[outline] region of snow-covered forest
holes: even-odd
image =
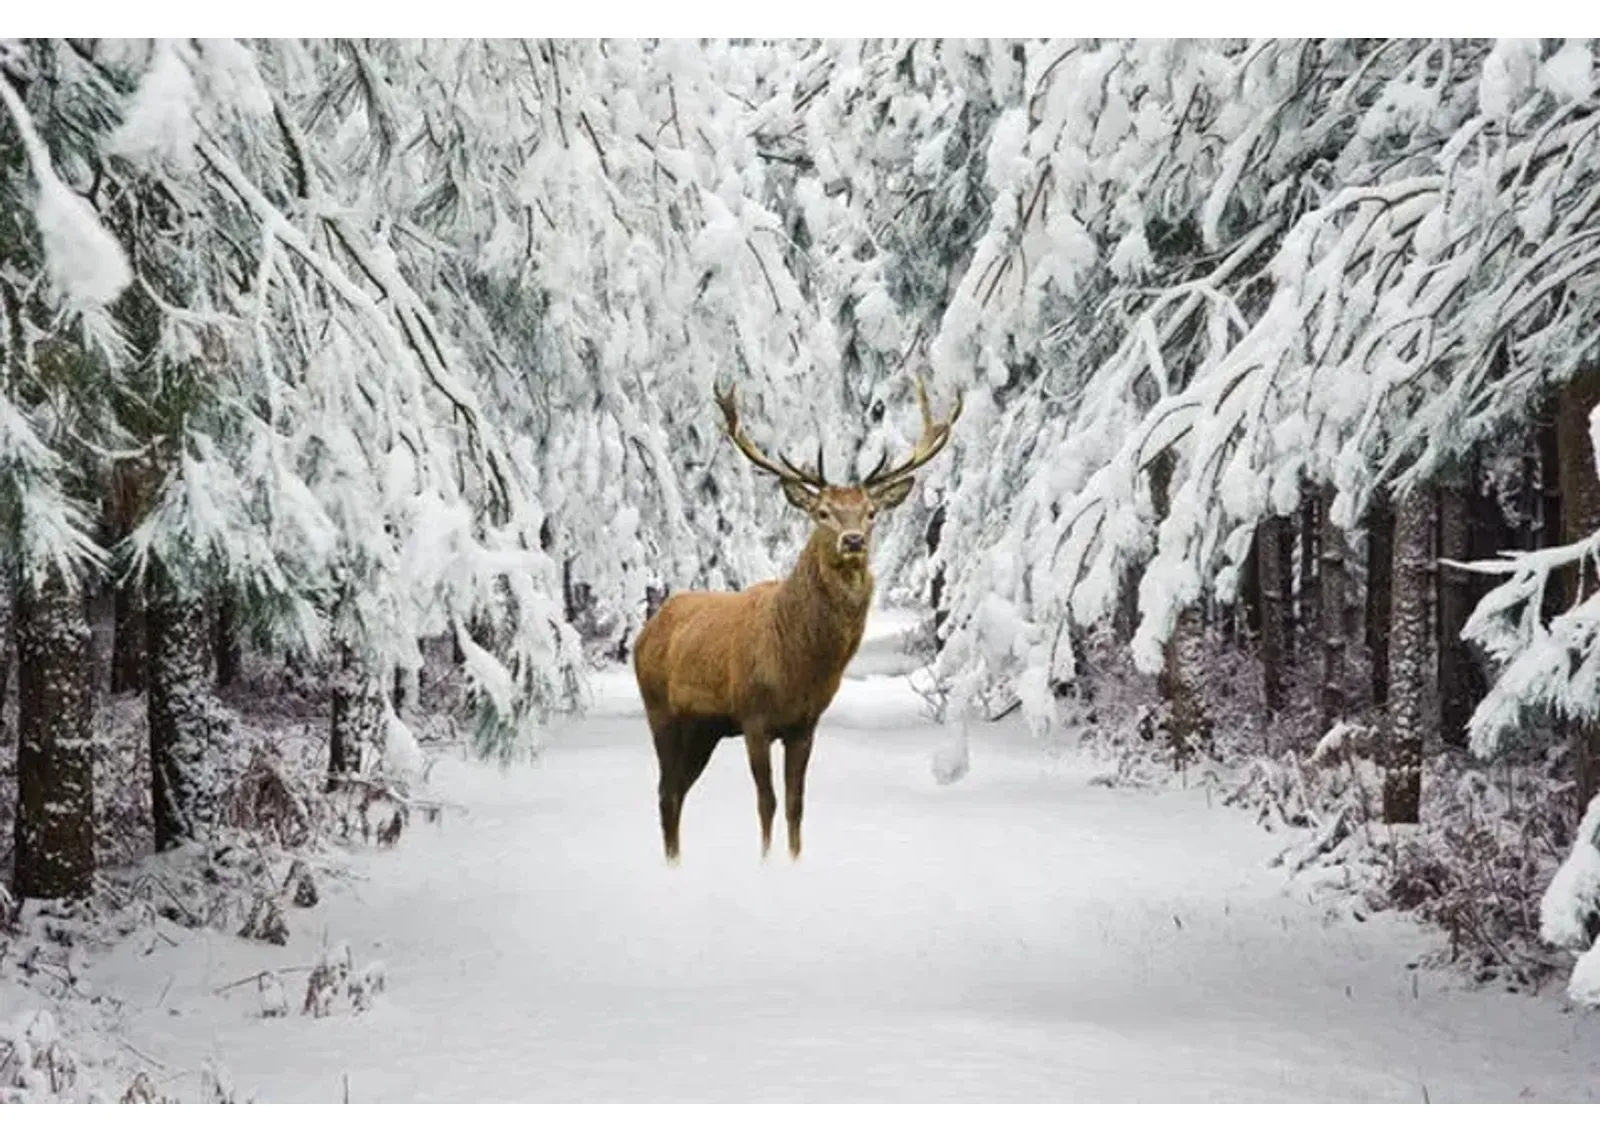
[[[758,987],[771,947],[796,980],[831,965],[843,992],[904,988],[907,1013],[949,995],[903,979],[911,962],[961,980],[966,996],[1064,964],[1093,976],[1099,940],[1159,993],[1216,966],[1243,996],[1291,959],[1307,977],[1266,1020],[1380,1026],[1403,984],[1455,1041],[1494,1042],[1552,1084],[1534,1097],[1592,1098],[1600,1046],[1600,694],[1600,40],[1039,41],[0,40],[0,1100],[418,1098],[424,1083],[355,1059],[471,1003],[417,1007],[418,972],[470,945],[484,980],[501,954],[531,965],[552,996],[483,1019],[550,1021],[566,1055],[537,1087],[445,1088],[432,1098],[1148,1098],[1173,1081],[1188,1098],[1427,1098],[1413,1073],[1346,1073],[1340,1057],[1303,1057],[1330,1085],[1182,1080],[1186,1056],[1136,1080],[1102,1060],[1101,1087],[987,1087],[950,1061],[919,1079],[843,1069],[798,1090],[753,1069],[703,1089],[625,1078],[599,1028],[630,988]],[[652,744],[633,689],[633,640],[675,591],[743,589],[793,568],[811,525],[726,437],[714,394],[734,384],[751,435],[848,483],[917,444],[920,383],[933,409],[961,407],[947,446],[875,528],[876,618],[816,739],[805,862],[759,861],[742,744],[725,743],[686,811],[684,867],[661,863]],[[829,936],[830,900],[905,923]],[[270,1079],[290,1055],[327,1090]],[[1464,1066],[1430,1093],[1481,1099]],[[826,990],[796,1037],[830,1035]],[[515,931],[476,927],[532,894]],[[880,1048],[923,1035],[898,1009]],[[664,962],[620,951],[643,924]],[[709,1059],[749,1051],[705,1033]],[[732,929],[720,960],[695,942]],[[577,933],[617,933],[601,955]]]

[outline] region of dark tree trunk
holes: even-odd
[[[1538,547],[1553,547],[1561,545],[1565,534],[1563,500],[1562,433],[1559,426],[1561,415],[1570,402],[1564,395],[1549,402],[1544,409],[1537,428],[1537,444],[1541,511],[1539,519]],[[1546,622],[1566,610],[1566,590],[1569,585],[1564,577],[1556,577],[1546,584],[1541,611],[1542,617]]]
[[[1282,610],[1282,622],[1280,668],[1285,680],[1294,663],[1296,652],[1297,634],[1294,610],[1295,598],[1295,565],[1296,543],[1295,530],[1291,518],[1284,517],[1281,524],[1273,529],[1277,544],[1277,591]]]
[[[232,590],[225,588],[217,593],[212,630],[212,653],[215,665],[215,682],[219,689],[229,687],[238,679],[242,664],[242,646],[240,637],[238,607]]]
[[[156,560],[152,562],[146,611],[147,699],[155,847],[161,852],[196,836],[196,800],[207,748],[206,709],[210,663],[206,600],[203,595],[178,584]]]
[[[1440,703],[1440,735],[1443,742],[1462,749],[1468,745],[1468,724],[1478,704],[1487,693],[1487,680],[1469,645],[1461,638],[1461,631],[1482,595],[1483,577],[1439,563],[1437,622],[1438,671],[1437,680]],[[1498,508],[1476,493],[1475,467],[1466,480],[1448,482],[1440,488],[1438,503],[1438,553],[1440,560],[1465,561],[1491,553],[1496,537],[1490,533],[1490,511],[1498,518]]]
[[[1260,653],[1263,675],[1263,700],[1269,715],[1277,716],[1285,709],[1285,670],[1289,644],[1288,634],[1291,626],[1288,611],[1288,599],[1284,592],[1284,545],[1281,541],[1288,530],[1287,518],[1272,515],[1258,525],[1255,545],[1259,562],[1259,579],[1261,599]]]
[[[1392,619],[1395,525],[1393,506],[1388,491],[1380,488],[1374,491],[1367,513],[1367,585],[1365,615],[1365,637],[1369,660],[1371,700],[1376,707],[1385,707],[1388,701],[1390,670],[1390,632]]]
[[[1235,610],[1241,622],[1236,631],[1241,643],[1260,636],[1262,625],[1261,531],[1259,527],[1252,538],[1250,549],[1240,570],[1238,594]]]
[[[111,673],[111,690],[113,694],[139,693],[146,687],[146,624],[143,583],[126,576],[115,585],[113,599],[113,639]]]
[[[1183,769],[1211,740],[1212,726],[1201,696],[1204,679],[1205,658],[1203,638],[1204,632],[1200,608],[1195,604],[1180,611],[1166,647],[1162,676],[1169,707],[1166,731],[1174,749],[1176,766]]]
[[[1348,607],[1348,579],[1345,535],[1331,520],[1331,507],[1335,493],[1331,485],[1324,485],[1319,494],[1318,516],[1321,523],[1319,588],[1320,598],[1317,609],[1320,619],[1323,656],[1322,669],[1321,708],[1322,726],[1324,733],[1347,714],[1349,704],[1346,673],[1350,618]]]
[[[1116,608],[1113,619],[1115,636],[1125,646],[1131,641],[1139,623],[1139,587],[1144,569],[1142,565],[1132,564],[1123,568],[1120,577]]]
[[[1320,528],[1320,502],[1316,488],[1307,481],[1301,480],[1301,503],[1298,519],[1299,588],[1297,612],[1308,650],[1320,639],[1319,602],[1320,598],[1318,553]]]
[[[934,639],[936,648],[942,652],[945,642],[944,629],[949,613],[944,604],[944,594],[946,582],[946,573],[943,561],[938,557],[945,517],[945,506],[941,503],[934,510],[930,517],[925,536],[928,556],[933,565],[929,588],[929,600],[934,619]]]
[[[1589,430],[1589,416],[1600,401],[1600,369],[1576,376],[1561,392],[1557,425],[1563,536],[1566,543],[1576,542],[1600,531],[1600,480]],[[1600,794],[1600,719],[1590,718],[1574,728],[1571,754],[1576,791],[1576,813],[1580,817],[1596,794]],[[1596,565],[1587,560],[1568,571],[1563,595],[1569,606],[1586,599],[1596,591]]]
[[[1204,661],[1202,612],[1199,604],[1192,604],[1180,611],[1166,645],[1162,670],[1158,680],[1159,692],[1167,704],[1166,733],[1174,750],[1177,767],[1182,768],[1209,739],[1211,729],[1201,695]],[[1152,505],[1158,520],[1164,519],[1170,508],[1170,487],[1174,464],[1172,453],[1164,452],[1150,464]]]
[[[91,891],[95,868],[92,733],[93,702],[91,642],[83,584],[68,582],[52,567],[41,585],[18,584],[17,635],[19,689],[18,798],[15,823],[14,890],[22,898],[86,897]]]
[[[11,671],[11,663],[14,643],[13,630],[16,608],[16,601],[13,593],[10,569],[4,561],[0,561],[0,727],[4,726]]]
[[[1428,628],[1430,543],[1433,531],[1432,497],[1426,489],[1414,488],[1401,497],[1396,510],[1392,616],[1391,620],[1388,748],[1384,762],[1383,803],[1384,820],[1389,823],[1416,823],[1419,819],[1424,727],[1424,707],[1429,650]]]
[[[382,704],[380,689],[348,643],[340,643],[336,652],[338,657],[333,678],[330,727],[329,788],[337,787],[343,778],[359,775],[369,770],[377,745],[378,717]]]

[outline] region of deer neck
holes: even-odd
[[[842,567],[829,559],[828,540],[820,533],[814,533],[792,571],[778,592],[776,603],[778,626],[786,653],[806,667],[805,674],[826,674],[842,671],[859,644],[873,590],[873,577],[866,563]]]

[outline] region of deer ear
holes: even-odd
[[[897,507],[907,498],[914,484],[914,477],[906,477],[885,487],[873,497],[875,503],[881,509],[885,509]]]
[[[791,504],[803,511],[809,513],[814,509],[817,501],[816,495],[799,482],[784,480],[781,485],[784,495]]]

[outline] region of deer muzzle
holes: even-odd
[[[840,535],[838,541],[839,551],[843,554],[862,554],[866,552],[867,542],[865,534],[860,532],[845,532]]]

